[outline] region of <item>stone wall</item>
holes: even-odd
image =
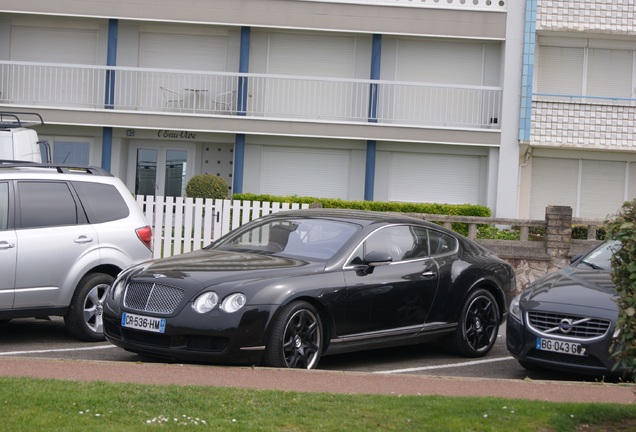
[[[573,258],[591,249],[603,241],[596,240],[597,228],[605,225],[605,221],[575,218],[572,217],[572,208],[567,206],[550,206],[546,208],[545,220],[532,220],[500,218],[489,218],[470,216],[443,215],[407,213],[407,215],[432,222],[443,224],[447,228],[452,229],[452,223],[468,224],[468,237],[491,250],[501,258],[509,262],[515,268],[517,279],[517,287],[518,291],[525,289],[529,284],[551,272],[558,270],[569,265]],[[477,239],[478,228],[481,224],[502,227],[515,227],[519,229],[521,240],[503,240]],[[588,233],[586,240],[572,239],[572,229],[573,225],[586,226]],[[543,236],[537,237],[529,234],[534,227],[543,230]]]
[[[574,257],[597,245],[600,241],[594,239],[588,240],[572,240],[572,208],[564,206],[551,206],[546,209],[545,230],[544,241],[521,241],[499,240],[487,240],[477,239],[476,241],[490,249],[503,259],[511,263],[515,269],[517,280],[517,289],[520,291],[526,288],[529,284],[551,272],[555,271],[567,266]]]

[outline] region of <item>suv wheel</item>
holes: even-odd
[[[103,303],[108,289],[115,279],[111,276],[103,273],[92,273],[83,277],[77,287],[66,315],[64,318],[66,326],[72,335],[82,340],[95,342],[104,340],[103,327]]]

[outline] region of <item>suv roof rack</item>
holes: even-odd
[[[22,112],[0,111],[0,128],[15,128],[28,127],[40,125],[45,124],[40,114],[32,112]]]
[[[70,164],[41,163],[26,161],[4,160],[0,160],[0,169],[3,168],[50,168],[54,169],[59,173],[82,173],[105,176],[112,176],[112,174],[100,167]]]

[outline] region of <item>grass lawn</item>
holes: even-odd
[[[163,386],[0,377],[0,429],[7,431],[140,431],[163,430],[280,431],[531,431],[621,431],[636,430],[636,405],[558,403],[487,398],[458,398],[427,396],[343,395],[338,394],[248,390],[235,388]]]

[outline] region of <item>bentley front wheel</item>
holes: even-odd
[[[314,369],[317,365],[321,355],[323,345],[322,340],[322,324],[317,310],[310,303],[299,301],[288,305],[283,309],[274,325],[270,334],[265,354],[265,365],[273,367]]]

